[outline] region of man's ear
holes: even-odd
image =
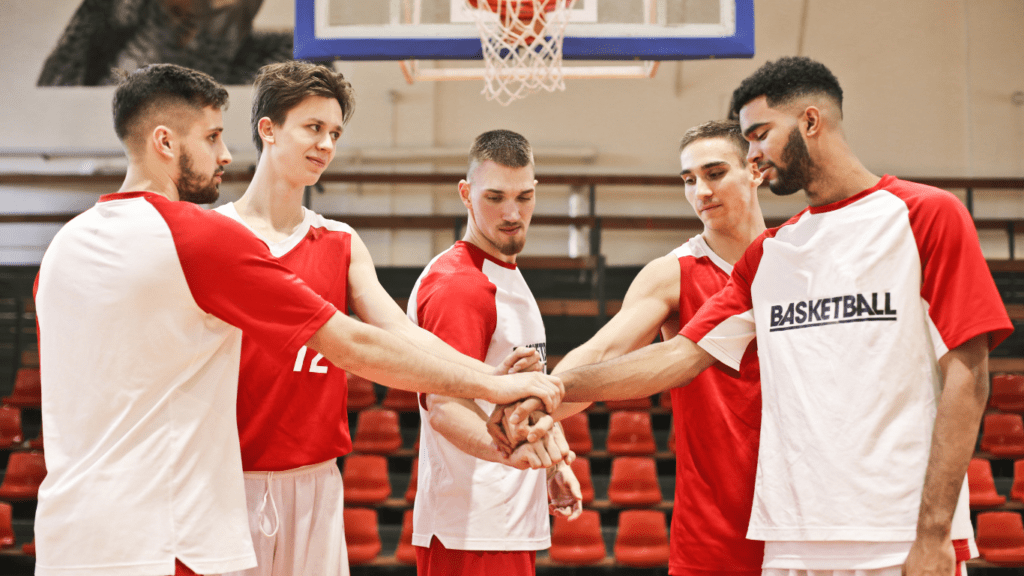
[[[269,117],[262,117],[258,122],[257,130],[260,137],[265,143],[274,143],[274,134],[275,128],[273,123]]]
[[[158,156],[170,160],[176,155],[175,146],[176,134],[174,130],[164,125],[157,125],[151,133],[148,144]]]
[[[467,180],[463,179],[458,183],[458,189],[461,201],[468,210],[472,211],[472,204],[470,196],[471,186]]]
[[[809,106],[804,110],[802,122],[805,126],[805,136],[812,138],[818,135],[822,128],[822,115],[820,109],[815,106]]]

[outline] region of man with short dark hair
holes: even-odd
[[[343,75],[324,65],[295,61],[263,66],[253,85],[252,132],[260,157],[250,185],[238,201],[220,206],[217,211],[241,223],[270,249],[271,253],[320,295],[340,309],[349,309],[361,320],[434,355],[490,374],[495,368],[460,354],[430,333],[414,325],[378,281],[370,254],[359,235],[348,225],[324,217],[302,206],[304,189],[315,184],[334,157],[343,129],[352,116],[355,104],[352,87]],[[352,451],[347,408],[347,383],[345,371],[303,347],[292,357],[267,355],[257,340],[243,336],[238,399],[238,422],[250,528],[259,566],[240,574],[259,576],[302,574],[337,576],[349,573],[345,542],[343,487],[336,460]],[[499,361],[499,373],[541,368],[540,355],[523,347]]]
[[[839,84],[825,66],[805,58],[786,58],[766,64],[741,84],[732,101],[750,148],[748,155],[778,194],[804,189],[811,207],[758,238],[738,261],[728,284],[707,302],[677,337],[611,361],[562,373],[569,401],[638,397],[669,384],[683,385],[716,360],[736,370],[756,336],[761,375],[763,407],[756,484],[748,537],[766,541],[764,571],[768,575],[862,571],[874,575],[955,574],[973,551],[964,479],[988,393],[987,356],[1013,329],[985,262],[971,217],[956,196],[935,188],[871,174],[855,157],[843,135]],[[523,417],[517,412],[508,419],[514,424]]]
[[[680,164],[685,196],[704,226],[704,230],[665,256],[648,263],[631,283],[619,312],[589,340],[566,355],[553,370],[556,375],[573,368],[619,357],[649,344],[660,334],[665,340],[672,338],[709,297],[724,287],[734,266],[746,249],[765,229],[757,194],[761,178],[756,166],[746,160],[748,146],[736,122],[709,121],[687,130],[680,143]],[[759,371],[754,347],[739,373],[716,366],[702,372],[690,386],[671,389],[676,445],[676,480],[671,526],[669,573],[674,576],[703,576],[710,573],[737,576],[760,575],[764,544],[745,539],[753,492],[761,411]],[[554,416],[559,419],[587,404],[563,403]],[[665,390],[671,383],[662,381]]]
[[[418,482],[414,512],[413,540],[419,576],[453,576],[534,575],[536,551],[550,547],[546,482],[551,496],[551,511],[574,518],[582,511],[579,483],[561,454],[569,450],[557,425],[539,442],[524,444],[505,456],[487,434],[486,420],[495,404],[482,400],[468,400],[441,394],[420,394],[421,425]],[[536,200],[533,154],[528,140],[509,130],[493,130],[478,136],[471,149],[467,177],[458,184],[459,195],[469,214],[465,238],[430,261],[416,282],[408,306],[408,317],[458,350],[489,365],[497,365],[511,351],[520,346],[533,348],[546,358],[546,338],[540,311],[515,261],[523,249]]]
[[[555,405],[560,395],[557,381],[536,373],[494,377],[438,359],[339,312],[272,257],[266,247],[235,221],[179,200],[187,190],[195,198],[215,197],[223,167],[232,160],[221,137],[227,92],[209,76],[174,65],[154,65],[132,73],[114,93],[114,118],[130,163],[120,192],[107,195],[60,230],[43,256],[35,291],[40,338],[47,476],[41,486],[36,517],[37,575],[125,575],[220,573],[256,565],[247,526],[235,410],[242,330],[261,345],[265,354],[293,358],[304,344],[338,366],[391,386],[492,399],[539,394]]]

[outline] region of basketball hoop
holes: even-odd
[[[565,89],[562,67],[562,46],[569,12],[574,0],[465,0],[475,21],[480,34],[485,68],[483,93],[488,100],[496,100],[503,106],[541,89],[551,92]]]

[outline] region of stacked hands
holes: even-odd
[[[502,454],[508,465],[520,469],[547,469],[549,510],[552,515],[559,514],[574,520],[582,513],[582,497],[579,483],[569,466],[576,457],[569,447],[561,427],[550,415],[558,406],[565,391],[561,381],[556,377],[544,374],[545,365],[537,350],[519,346],[494,370],[497,375],[510,375],[514,379],[532,378],[524,383],[520,397],[496,405],[487,423],[487,429],[493,440],[496,450]]]

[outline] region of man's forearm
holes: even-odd
[[[417,326],[411,320],[403,322],[397,322],[390,326],[381,326],[389,333],[403,337],[419,348],[435,356],[480,372],[490,374],[494,372],[494,367],[474,358],[465,355],[457,351],[443,340],[432,333]]]
[[[507,463],[497,449],[486,428],[486,416],[474,401],[448,398],[431,397],[428,423],[437,432],[461,451],[480,459],[500,463]]]
[[[391,336],[388,332],[352,319],[337,313],[309,340],[309,346],[321,353],[336,366],[383,385],[408,390],[464,398],[491,398],[490,380],[496,378],[461,364],[437,358],[402,339]]]
[[[974,447],[988,395],[987,336],[981,336],[950,352],[940,362],[944,383],[938,406],[930,453],[924,483],[918,523],[918,538],[949,539],[952,520],[963,482]]]
[[[713,357],[690,340],[682,336],[677,336],[671,340],[647,346],[621,357],[603,363],[579,367],[560,374],[566,389],[564,400],[573,402],[629,399],[652,395],[673,387],[687,384],[697,375],[715,362]]]

